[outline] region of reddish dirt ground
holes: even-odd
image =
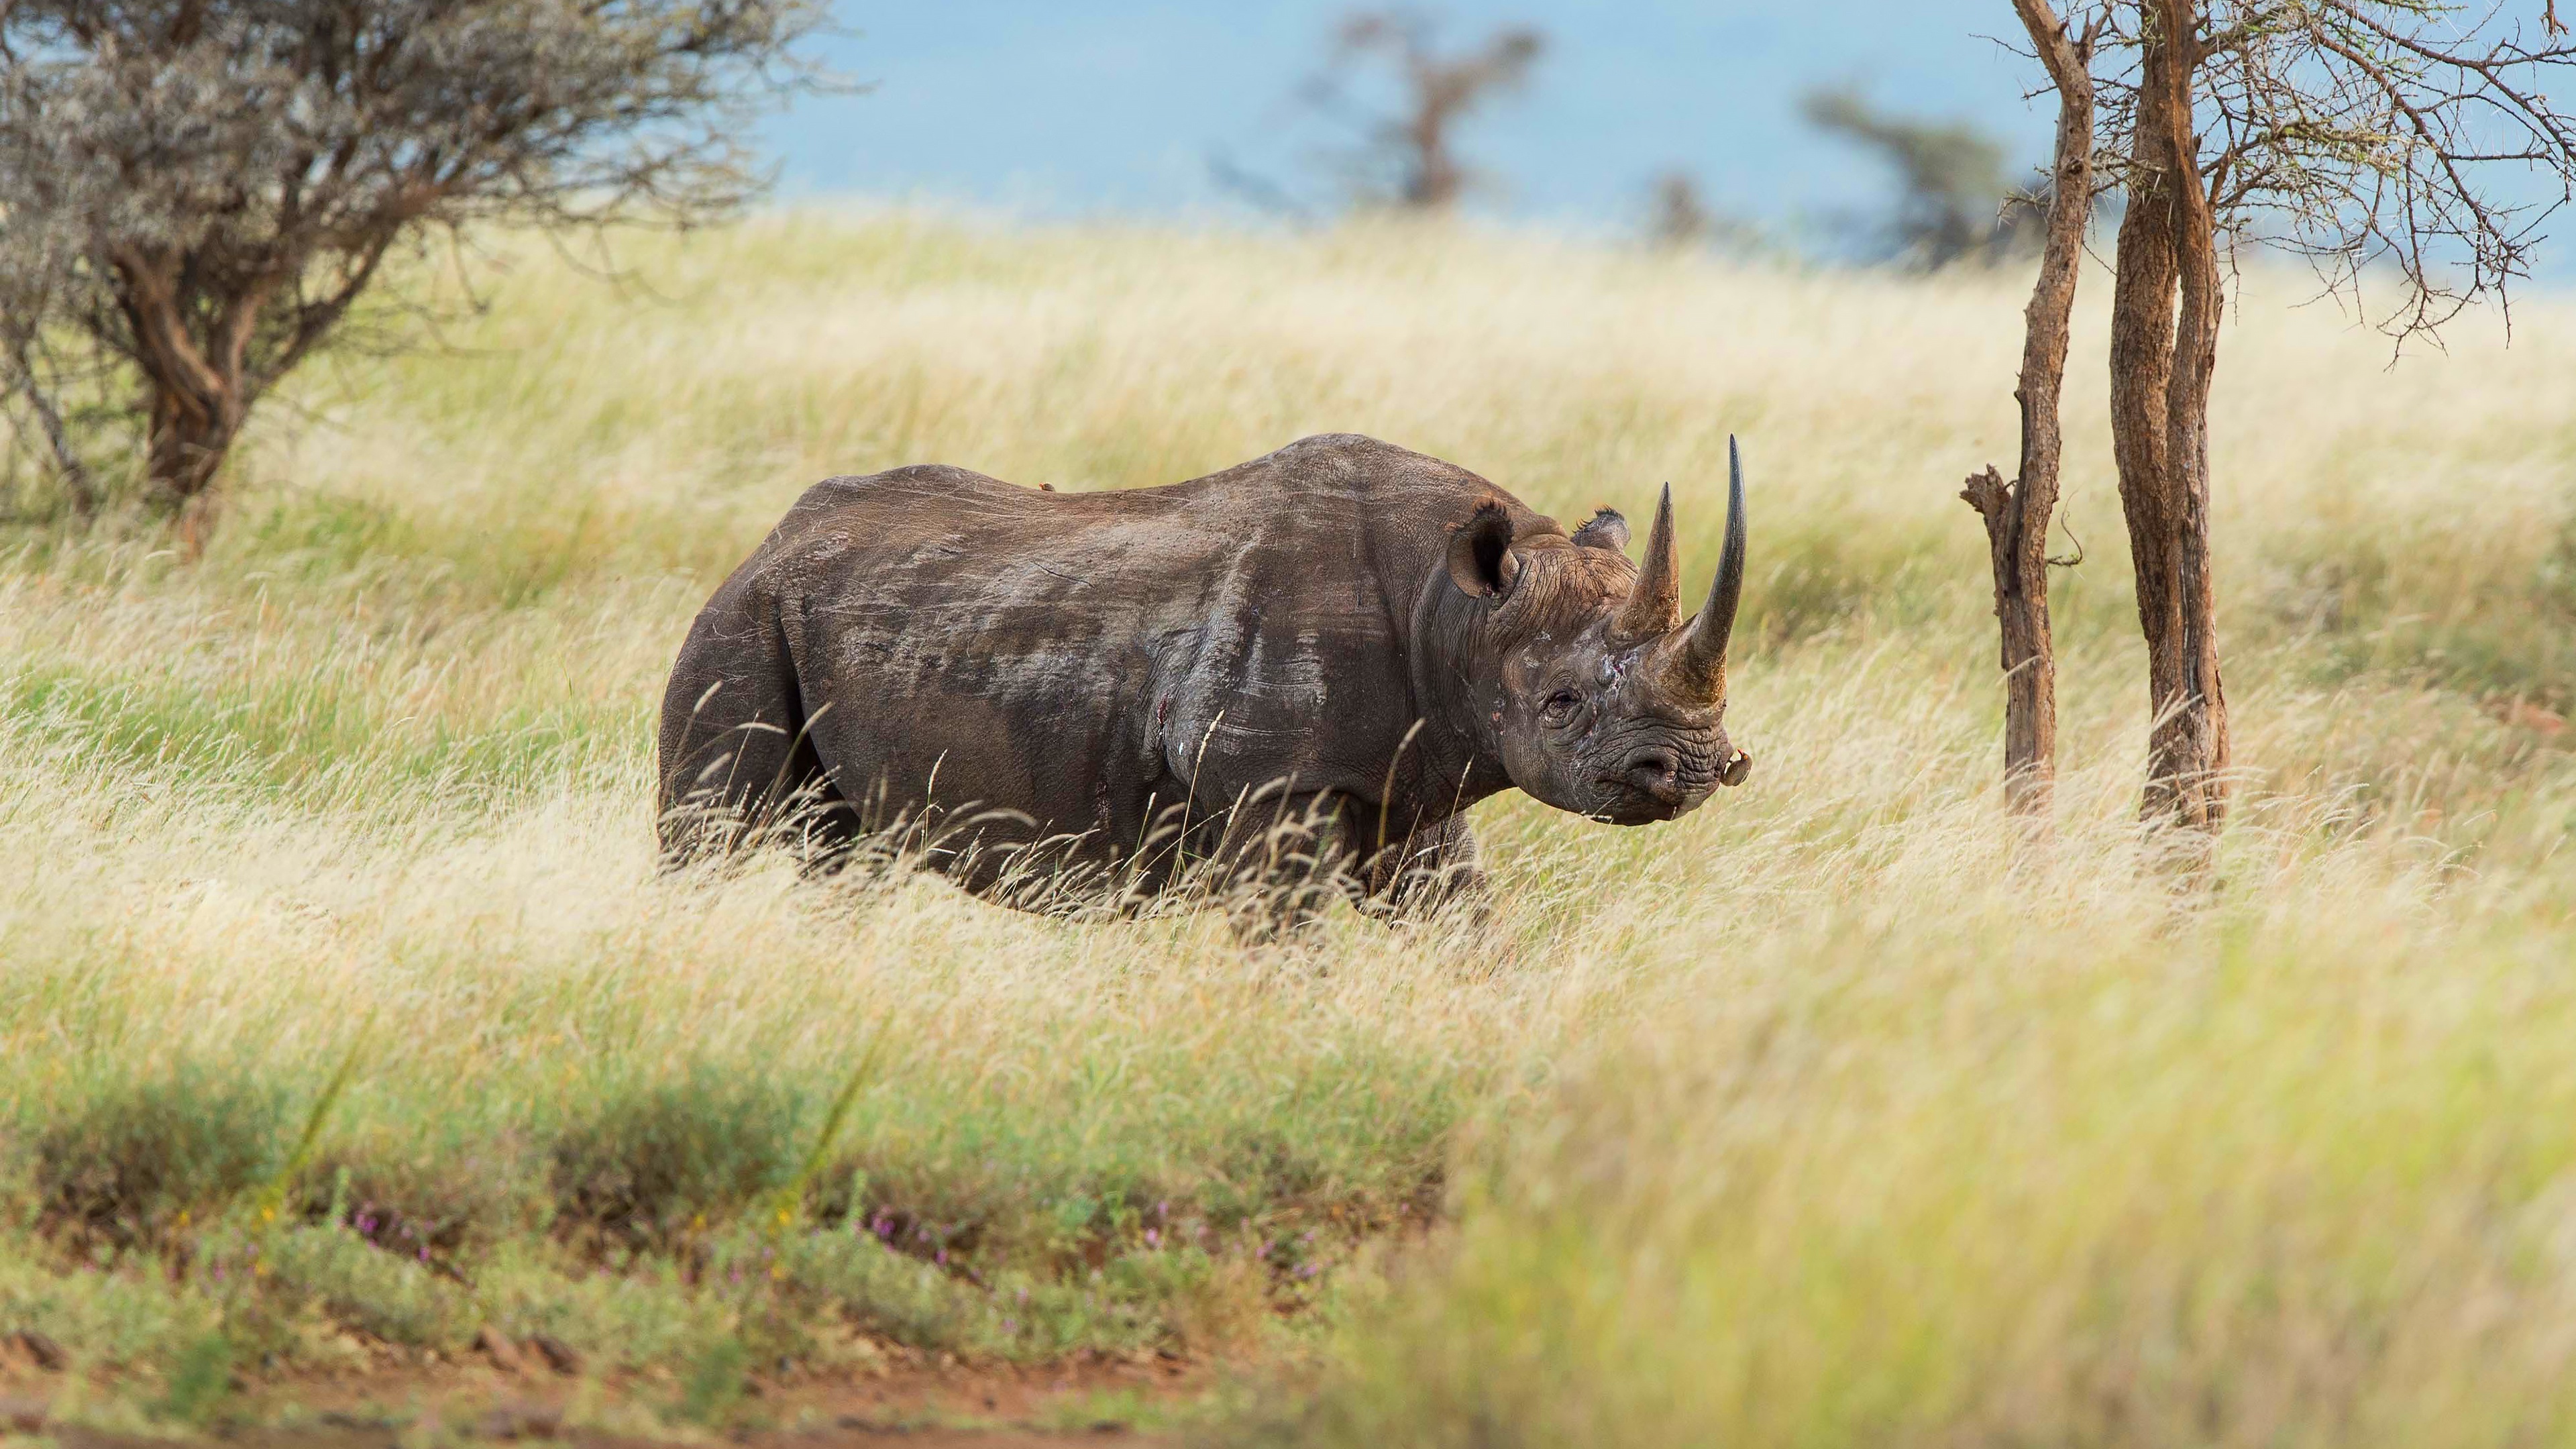
[[[1129,1420],[1186,1411],[1214,1388],[1221,1370],[1211,1364],[1150,1361],[1082,1361],[1035,1368],[909,1362],[873,1375],[801,1375],[789,1382],[755,1381],[720,1438],[771,1449],[900,1443],[934,1449],[1017,1449],[1077,1442],[1161,1448],[1179,1443],[1173,1434],[1138,1430]],[[283,1378],[242,1385],[207,1433],[213,1440],[263,1449],[390,1449],[399,1438],[459,1436],[492,1441],[559,1442],[584,1449],[640,1449],[646,1440],[565,1421],[580,1381],[541,1370],[507,1373],[478,1364],[343,1376]],[[56,1420],[52,1408],[70,1386],[64,1375],[0,1367],[0,1436],[44,1434],[73,1449],[170,1449],[168,1438],[134,1438]],[[587,1402],[667,1405],[679,1395],[670,1383],[611,1380],[599,1384]]]

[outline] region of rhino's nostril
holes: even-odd
[[[1648,793],[1661,795],[1673,790],[1677,768],[1675,757],[1665,751],[1649,750],[1632,756],[1626,771],[1629,782]]]

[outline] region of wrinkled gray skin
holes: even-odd
[[[1720,582],[1694,625],[1680,621],[1668,489],[1643,574],[1625,555],[1626,524],[1606,510],[1572,535],[1472,472],[1362,436],[1315,436],[1218,474],[1166,487],[1074,494],[1025,489],[950,466],[918,466],[818,483],[707,603],[677,658],[661,719],[662,846],[673,863],[731,845],[791,811],[801,839],[829,851],[869,832],[930,820],[925,858],[973,889],[1021,904],[1064,905],[1066,882],[1122,888],[1130,902],[1169,887],[1196,860],[1253,877],[1283,873],[1275,822],[1304,821],[1295,867],[1349,869],[1369,902],[1415,907],[1482,884],[1462,810],[1509,786],[1581,815],[1629,825],[1677,818],[1750,769],[1724,733],[1724,647],[1742,571],[1740,482]]]

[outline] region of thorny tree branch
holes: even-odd
[[[96,509],[95,489],[89,470],[73,444],[52,389],[45,383],[50,370],[35,359],[44,351],[40,340],[22,330],[13,329],[7,360],[10,372],[0,396],[21,395],[34,415],[55,462],[63,486],[76,515],[85,518]]]
[[[2551,91],[2576,79],[2576,52],[2552,2],[2540,6],[2535,40],[2496,3],[2463,4],[2448,0],[2213,0],[2194,38],[2193,129],[2215,223],[2231,256],[2245,243],[2277,247],[2312,259],[2330,290],[2359,301],[2363,282],[2384,266],[2398,286],[2401,304],[2376,319],[2399,342],[2431,335],[2466,307],[2491,298],[2509,304],[2511,284],[2526,277],[2545,223],[2576,196],[2576,121],[2552,102]],[[2134,132],[2139,112],[2137,58],[2151,21],[2130,3],[2115,5],[2100,47],[2107,184],[2128,185],[2136,152],[2119,141]],[[2543,177],[2545,190],[2510,190],[2517,173]]]
[[[2086,550],[2079,537],[2072,532],[2070,516],[2061,513],[2058,519],[2060,528],[2075,546],[2076,552],[2071,556],[2048,556],[2044,562],[2053,567],[2070,568],[2081,566],[2086,560]]]

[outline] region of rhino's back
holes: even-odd
[[[1502,498],[1520,514],[1528,511],[1466,469],[1358,435],[1325,435],[1306,439],[1223,472],[1164,486],[1076,493],[1040,491],[953,466],[925,465],[826,480],[808,489],[744,569],[775,590],[837,586],[867,592],[918,574],[935,587],[961,595],[1050,591],[1043,580],[1079,584],[1093,601],[1115,605],[1128,596],[1170,594],[1221,570],[1270,559],[1308,578],[1337,567],[1392,566],[1410,573],[1444,547],[1448,530],[1485,498]]]

